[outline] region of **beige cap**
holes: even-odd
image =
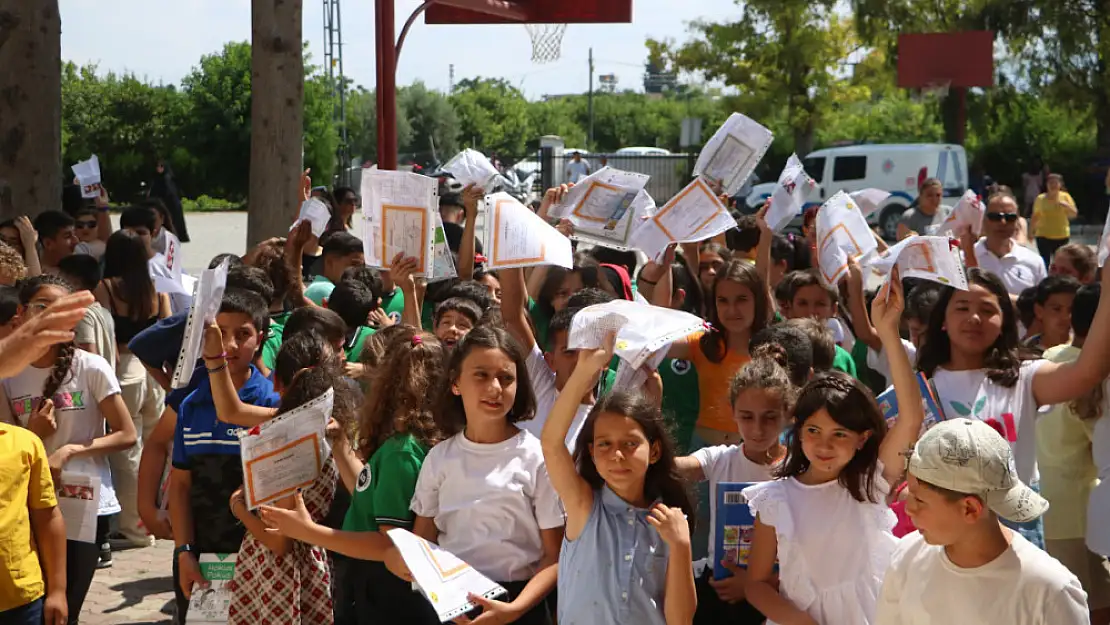
[[[1009,444],[995,429],[982,421],[960,418],[943,421],[926,432],[918,441],[909,463],[909,473],[928,484],[960,493],[980,496],[989,508],[1001,517],[1014,522],[1027,522],[1039,517],[1050,507],[1047,501],[1018,478]]]

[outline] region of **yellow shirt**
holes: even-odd
[[[1065,403],[1053,406],[1052,410],[1038,418],[1036,424],[1036,456],[1040,477],[1040,492],[1050,503],[1050,508],[1043,516],[1045,538],[1054,540],[1085,539],[1088,501],[1092,490],[1098,482],[1098,472],[1092,457],[1092,437],[1095,420],[1082,420]],[[1052,362],[1063,363],[1077,360],[1081,349],[1068,345],[1051,348],[1044,353],[1044,358]]]
[[[1060,191],[1056,200],[1049,200],[1044,193],[1036,197],[1034,204],[1033,213],[1038,222],[1034,236],[1052,239],[1065,239],[1070,237],[1070,222],[1066,209],[1061,201],[1075,207],[1076,205],[1072,197],[1066,191]]]
[[[47,456],[42,442],[34,433],[16,426],[0,423],[0,561],[6,565],[0,572],[0,612],[23,606],[44,595],[44,583],[30,521],[30,510],[51,508],[57,505]]]
[[[733,409],[729,402],[729,386],[732,378],[740,368],[750,360],[748,356],[740,353],[733,349],[728,350],[720,363],[714,363],[708,359],[700,347],[700,332],[687,337],[686,341],[690,351],[690,359],[698,375],[699,399],[699,412],[696,426],[731,433],[739,432],[733,417]]]

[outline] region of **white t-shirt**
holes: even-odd
[[[534,345],[532,350],[526,359],[526,364],[536,401],[536,413],[534,418],[516,425],[533,434],[537,439],[541,437],[544,425],[558,395],[555,383],[555,374],[548,365],[538,345]],[[566,445],[573,455],[575,448],[575,443],[593,404],[580,404],[570,428],[566,437]]]
[[[567,180],[569,182],[577,182],[590,174],[590,168],[588,162],[584,159],[583,159],[576,162],[572,160],[568,161],[566,166]]]
[[[1013,241],[1010,253],[1000,258],[996,256],[986,247],[986,238],[982,238],[975,245],[975,254],[979,267],[985,271],[995,274],[1001,279],[1009,293],[1016,296],[1026,289],[1037,285],[1047,277],[1047,272],[1043,259],[1035,252]]]
[[[990,563],[971,569],[959,568],[948,559],[943,546],[927,544],[919,532],[913,532],[901,540],[884,580],[880,597],[876,625],[916,625],[995,624],[1018,625],[1077,625],[1089,623],[1087,598],[1076,576],[1048,554],[1014,531],[1010,548]]]
[[[711,567],[715,563],[714,554],[716,518],[717,484],[721,482],[764,482],[772,479],[772,471],[775,465],[763,465],[753,462],[744,454],[741,446],[723,445],[702,448],[691,454],[699,462],[710,485],[710,504],[711,512],[710,519],[708,553],[708,562]]]
[[[476,444],[460,433],[432,448],[422,465],[410,510],[420,516],[433,518],[439,533],[439,545],[493,580],[502,582],[530,580],[544,554],[540,530],[563,527],[565,519],[560,500],[549,480],[539,440],[524,430],[500,444]]]
[[[105,435],[105,420],[99,408],[99,402],[121,391],[113,369],[103,357],[75,348],[70,374],[66,376],[53,398],[57,430],[44,441],[47,454],[51,454],[64,445],[88,443]],[[14,377],[3,380],[1,384],[6,397],[0,403],[0,420],[26,427],[34,410],[41,405],[43,387],[52,369],[30,366]],[[63,468],[67,471],[100,478],[101,485],[98,515],[117,514],[121,509],[114,490],[107,455],[73,457]]]
[[[75,328],[75,341],[80,344],[90,344],[94,346],[99,354],[113,367],[118,363],[118,348],[115,338],[114,321],[109,311],[97,302],[93,302],[88,308],[84,317]]]
[[[74,253],[77,254],[88,255],[100,260],[103,256],[106,250],[106,242],[99,240],[94,240],[87,242],[79,242],[75,248]]]
[[[881,375],[885,378],[888,385],[892,383],[892,377],[889,365],[889,361],[884,352],[874,350],[868,347],[866,357],[866,363],[868,367]],[[906,352],[912,367],[916,363],[917,349],[909,340],[901,339],[903,347]]]
[[[1033,395],[1033,381],[1036,372],[1045,361],[1040,359],[1022,362],[1017,381],[1013,387],[1008,388],[997,385],[987,379],[985,370],[951,371],[939,368],[934,372],[933,381],[946,419],[963,417],[997,424],[996,429],[1001,428],[1013,451],[1015,466],[1021,480],[1029,485],[1037,481],[1035,434],[1037,405]]]
[[[1110,381],[1104,382],[1104,397],[1101,415],[1095,423],[1092,439],[1092,455],[1099,474],[1100,483],[1095,487],[1090,496],[1087,515],[1087,533],[1086,540],[1087,546],[1091,551],[1106,556],[1110,556],[1110,522],[1106,522],[1110,515]]]

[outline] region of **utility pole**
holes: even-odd
[[[594,150],[594,108],[593,104],[594,92],[593,84],[594,80],[594,69],[593,52],[592,47],[589,50],[589,81],[588,104],[588,133],[587,150]]]
[[[455,79],[455,69],[453,64],[449,64],[449,86],[448,95],[452,94],[454,89]]]

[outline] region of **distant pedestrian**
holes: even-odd
[[[167,161],[159,160],[156,167],[156,174],[149,188],[149,197],[160,199],[165,205],[171,215],[173,223],[173,229],[180,241],[184,243],[190,241],[184,217],[180,191],[175,181],[172,169]]]

